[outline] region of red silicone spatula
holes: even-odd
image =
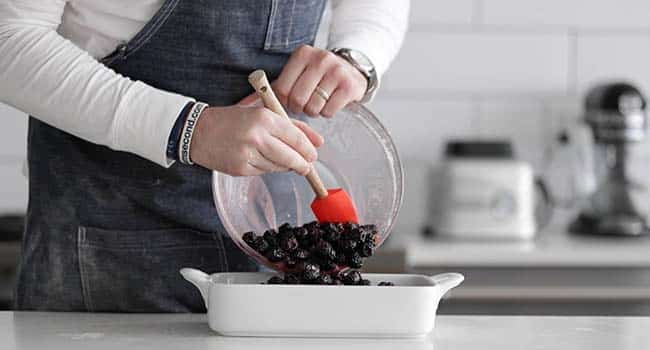
[[[315,168],[313,166],[311,170],[306,176],[306,178],[316,195],[316,197],[311,205],[312,210],[319,222],[331,222],[340,223],[351,222],[358,223],[358,215],[354,203],[348,193],[341,188],[333,189],[326,189]],[[289,118],[286,112],[274,93],[263,70],[257,70],[249,75],[249,82],[255,89],[261,98],[266,108],[285,118]]]

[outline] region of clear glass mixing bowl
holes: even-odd
[[[403,191],[403,170],[394,144],[388,132],[371,111],[358,104],[351,104],[332,118],[298,118],[305,121],[325,138],[325,143],[319,150],[319,159],[315,165],[327,188],[342,188],[350,194],[358,211],[360,224],[377,224],[379,235],[378,247],[386,239],[392,228],[402,203]],[[218,214],[229,235],[239,247],[260,263],[274,269],[280,269],[247,245],[241,237],[244,233],[252,231],[258,234],[287,222],[293,226],[301,225],[316,220],[310,206],[315,196],[306,179],[292,172],[268,174],[262,176],[234,177],[221,173],[213,172],[213,197]]]

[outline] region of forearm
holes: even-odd
[[[407,29],[410,0],[358,0],[352,1],[334,0],[332,8],[332,18],[329,39],[328,48],[343,47],[358,50],[368,56],[375,66],[379,75],[383,74],[397,54],[402,44]]]
[[[170,131],[180,112],[190,99],[186,97],[159,90],[142,83],[120,76],[56,33],[56,17],[54,13],[48,18],[39,17],[43,13],[35,13],[36,20],[16,15],[19,5],[10,1],[0,5],[0,95],[1,100],[22,110],[51,125],[91,142],[108,146],[113,149],[134,153],[162,165],[169,165],[166,152]]]

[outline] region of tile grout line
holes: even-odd
[[[572,28],[568,30],[568,61],[567,84],[567,95],[572,96],[577,95],[578,89],[578,34],[576,29]]]
[[[473,0],[472,7],[472,13],[471,18],[472,28],[476,30],[481,29],[483,25],[484,8],[484,4],[483,0]]]

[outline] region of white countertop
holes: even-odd
[[[564,225],[556,225],[539,233],[533,241],[476,241],[447,239],[438,237],[426,239],[421,236],[395,233],[395,237],[391,237],[392,241],[385,249],[390,250],[404,250],[406,263],[409,267],[429,266],[439,266],[452,267],[456,266],[507,267],[650,267],[650,237],[607,237],[576,235],[566,232]]]
[[[650,347],[650,318],[640,317],[626,318],[544,317],[438,316],[436,328],[430,337],[415,340],[333,339],[229,338],[218,336],[209,329],[205,321],[205,315],[172,314],[97,314],[0,312],[0,350],[47,350],[154,349],[158,350],[173,349],[265,350],[286,349],[306,350],[315,349],[429,350],[522,349],[599,349],[636,350]]]
[[[419,239],[405,242],[406,257],[408,266],[475,266],[524,267],[528,266],[545,267],[650,267],[650,239],[644,238],[634,238],[620,239],[597,237],[577,236],[563,232],[542,232],[535,240],[526,242],[484,242],[458,241],[438,239]]]

